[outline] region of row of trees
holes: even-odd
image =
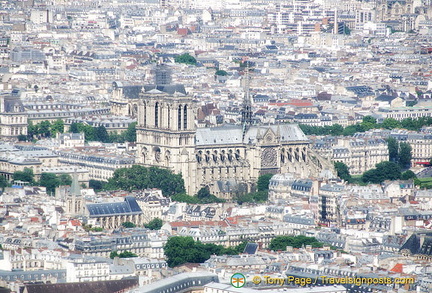
[[[136,142],[136,127],[137,123],[130,123],[127,130],[120,133],[108,133],[108,132],[105,126],[94,127],[90,125],[82,123],[71,123],[69,131],[73,133],[84,133],[87,141],[99,141],[105,143],[112,143],[116,142],[121,143],[128,141],[129,142]],[[65,128],[63,120],[59,119],[57,121],[51,122],[47,120],[34,125],[30,120],[28,127],[28,134],[18,136],[18,140],[23,141],[29,141],[37,139],[55,137],[59,133],[64,133]]]
[[[113,259],[116,257],[123,258],[127,258],[135,257],[139,256],[129,251],[126,251],[119,253],[116,251],[114,251],[110,253],[110,258]]]
[[[93,188],[97,191],[102,190],[125,190],[130,191],[151,188],[156,188],[161,189],[164,196],[169,196],[172,200],[182,202],[193,204],[222,203],[226,201],[211,194],[207,186],[200,189],[196,195],[192,196],[186,194],[184,185],[184,181],[181,174],[173,174],[170,170],[153,167],[146,167],[135,165],[130,168],[122,168],[115,171],[113,177],[108,180],[108,182],[103,182],[94,180],[90,180],[89,187]],[[264,202],[268,200],[268,194],[269,182],[273,174],[266,174],[259,177],[257,183],[257,191],[250,193],[239,193],[236,197],[237,202],[241,204],[245,202]]]
[[[204,244],[200,241],[196,241],[191,237],[175,236],[170,238],[169,238],[164,248],[164,253],[167,258],[167,262],[170,267],[174,267],[186,263],[202,263],[209,259],[211,255],[235,255],[243,252],[247,242],[244,242],[234,247],[230,247],[226,248],[221,245],[211,244]]]
[[[53,173],[42,173],[39,181],[36,181],[32,168],[24,168],[24,171],[15,171],[13,174],[13,181],[20,181],[27,182],[32,185],[37,185],[46,187],[48,195],[55,192],[55,188],[64,185],[71,185],[72,179],[70,175],[66,174],[57,175]],[[3,178],[5,177],[0,176]]]
[[[185,193],[184,181],[181,174],[174,174],[168,170],[155,167],[149,167],[149,168],[137,165],[135,165],[130,168],[123,168],[115,170],[113,177],[109,179],[104,187],[105,189],[114,190],[118,189],[130,191],[135,190],[140,190],[150,188],[156,188],[161,189],[163,194],[166,196],[171,196],[178,194]]]
[[[211,244],[204,244],[199,241],[195,241],[192,237],[174,236],[169,239],[164,247],[164,253],[167,258],[167,262],[170,267],[174,267],[186,263],[202,263],[209,259],[211,255],[236,255],[244,252],[247,240],[236,246],[226,248],[221,245]],[[319,242],[315,237],[309,237],[300,235],[298,236],[278,236],[272,239],[270,244],[269,249],[274,250],[286,250],[286,246],[291,246],[294,248],[300,248],[307,245],[311,245],[313,247],[323,247],[323,243]]]
[[[152,230],[160,230],[163,224],[163,221],[159,218],[153,218],[149,223],[145,224],[144,223],[144,227],[149,229]],[[127,228],[135,228],[136,226],[137,225],[131,222],[123,222],[122,225],[122,227]]]
[[[300,248],[303,246],[310,245],[315,248],[319,248],[323,247],[323,243],[319,242],[315,237],[309,237],[302,235],[298,235],[300,236],[278,236],[272,239],[269,246],[269,249],[277,251],[278,250],[283,250],[285,251],[287,246],[290,246],[294,248]]]
[[[377,121],[374,117],[370,116],[365,116],[362,120],[362,122],[344,127],[338,124],[330,126],[312,126],[301,124],[299,126],[303,131],[307,135],[332,135],[336,136],[338,135],[351,136],[357,132],[363,132],[367,131],[371,129],[390,129],[401,128],[410,130],[419,131],[423,127],[432,125],[432,117],[420,117],[416,119],[408,118],[399,121],[392,118],[388,118],[384,119],[382,123],[377,123]]]
[[[400,179],[404,180],[415,179],[416,177],[415,173],[410,170],[402,171],[400,164],[393,162],[388,161],[384,161],[376,165],[376,168],[364,172],[360,178],[355,179],[350,175],[348,167],[344,163],[340,162],[334,162],[338,177],[350,183],[372,183],[376,184],[381,183],[386,180],[395,180]]]
[[[48,138],[53,137],[57,135],[57,133],[64,133],[64,124],[63,120],[59,119],[57,121],[51,122],[47,120],[41,122],[35,125],[31,120],[28,124],[27,135],[22,135],[18,136],[18,140],[23,141],[30,141],[35,139]]]
[[[117,133],[108,133],[107,129],[103,126],[94,127],[83,123],[72,123],[70,127],[69,131],[73,133],[84,133],[87,141],[99,141],[105,143],[112,143],[116,142],[121,143],[128,141],[129,142],[136,142],[136,127],[137,123],[135,122],[129,125],[127,130],[119,134]]]
[[[386,180],[394,180],[401,179],[405,180],[412,179],[416,178],[416,175],[410,169],[402,173],[400,165],[394,162],[386,161],[376,164],[376,168],[367,171],[363,173],[361,180],[365,183],[381,183]]]

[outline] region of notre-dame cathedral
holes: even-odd
[[[252,120],[252,109],[249,95],[245,94],[242,110],[241,124],[206,128],[197,128],[196,124],[198,103],[185,93],[184,87],[177,85],[151,85],[133,89],[140,92],[132,94],[129,100],[123,98],[124,105],[128,107],[127,113],[135,109],[137,121],[137,154],[139,163],[144,166],[155,166],[169,169],[176,173],[182,173],[187,193],[193,195],[201,188],[207,186],[214,195],[224,198],[229,198],[237,192],[252,191],[259,176],[268,173],[294,173],[303,178],[318,175],[322,169],[331,166],[316,155],[311,153],[308,140],[297,124],[265,125],[253,125]],[[119,83],[114,83],[114,88],[117,107],[121,104],[118,97],[129,90]]]

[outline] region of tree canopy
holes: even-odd
[[[269,184],[270,180],[273,176],[275,174],[265,174],[258,177],[257,186],[257,191],[267,191],[269,188]]]
[[[337,176],[342,179],[348,182],[351,182],[352,178],[350,174],[348,166],[342,162],[334,162],[334,165],[337,172]]]
[[[159,218],[154,218],[148,223],[143,226],[151,230],[160,230],[163,225],[163,221]]]
[[[134,223],[130,222],[124,222],[120,225],[122,225],[122,227],[127,228],[135,228],[136,226]]]
[[[246,244],[247,243],[242,243],[238,246],[225,248],[221,245],[211,244],[204,244],[199,241],[194,241],[193,237],[187,236],[188,237],[180,236],[175,236],[170,238],[169,238],[164,248],[164,253],[167,258],[167,262],[170,267],[174,267],[188,262],[191,263],[202,263],[209,259],[211,255],[225,255],[223,254],[232,255],[242,253]]]
[[[410,144],[405,142],[401,142],[399,145],[399,164],[404,170],[404,168],[408,168],[411,166],[412,152],[412,148]]]
[[[202,187],[198,192],[196,196],[197,199],[198,197],[198,203],[204,204],[209,203],[220,203],[225,202],[225,200],[217,198],[215,195],[211,194],[208,186],[204,186],[206,187]]]
[[[188,53],[183,53],[185,54],[180,55],[175,58],[175,62],[178,63],[182,63],[192,65],[196,65],[197,62],[195,58]]]
[[[300,127],[306,135],[338,135],[351,136],[357,132],[363,132],[367,131],[371,129],[378,129],[382,128],[389,129],[402,128],[410,130],[419,131],[423,127],[432,125],[432,117],[420,117],[416,119],[406,118],[400,121],[396,120],[392,118],[388,118],[384,119],[382,123],[378,123],[374,117],[370,116],[364,116],[362,122],[352,125],[346,126],[345,128],[340,125],[336,124],[331,126],[311,126],[303,124],[299,124]]]
[[[376,165],[376,167],[377,168],[366,171],[362,176],[362,181],[366,183],[380,183],[386,180],[396,180],[401,178],[401,169],[399,165],[393,162],[385,161]]]
[[[72,123],[70,126],[69,131],[73,133],[84,133],[86,141],[98,141],[106,143],[122,143],[126,141],[131,142],[136,142],[136,128],[137,122],[129,124],[129,125],[126,131],[119,133],[111,132],[113,133],[108,133],[107,129],[103,126],[94,127],[83,123]]]
[[[34,176],[33,169],[29,168],[24,168],[24,170],[22,171],[15,171],[13,174],[13,180],[15,181],[19,181],[28,182],[32,184],[34,181]]]
[[[217,70],[215,73],[215,75],[223,76],[227,76],[229,74],[224,70]]]
[[[39,185],[46,187],[48,195],[49,194],[51,194],[55,192],[55,188],[60,186],[63,185],[71,185],[72,181],[72,180],[71,176],[67,174],[63,174],[58,176],[56,174],[52,173],[42,173],[40,178]]]
[[[107,185],[106,184],[107,189],[118,189],[130,191],[151,188],[160,188],[165,196],[170,196],[185,192],[184,181],[181,174],[174,174],[168,170],[155,167],[149,167],[149,168],[137,165],[135,165],[130,168],[123,168],[115,170],[113,177],[109,179]]]
[[[259,176],[257,182],[257,190],[256,192],[244,193],[240,193],[235,196],[236,200],[238,204],[249,203],[247,202],[252,203],[265,202],[268,200],[269,184],[270,180],[273,176],[273,174],[266,174]]]
[[[278,236],[272,239],[269,246],[269,249],[274,250],[283,250],[285,251],[287,246],[291,246],[294,248],[300,248],[304,245],[310,245],[313,247],[322,247],[323,245],[322,243],[318,241],[315,237],[309,237],[302,235],[298,235],[300,236]]]
[[[412,148],[410,144],[405,142],[400,142],[394,138],[390,137],[387,139],[389,154],[390,161],[398,163],[402,169],[409,168],[411,164],[412,154]]]
[[[129,251],[125,251],[120,253],[120,254],[116,251],[114,251],[110,253],[110,258],[113,259],[116,257],[123,258],[127,258],[136,257],[139,256]]]

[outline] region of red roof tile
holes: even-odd
[[[393,272],[398,273],[403,273],[403,264],[398,263],[399,264],[397,264],[389,271]]]

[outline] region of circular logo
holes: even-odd
[[[230,281],[231,285],[236,288],[240,288],[244,286],[246,283],[246,279],[244,275],[240,273],[235,273],[237,274],[232,275]]]
[[[261,283],[261,277],[259,276],[254,276],[252,280],[253,283],[257,285]]]

